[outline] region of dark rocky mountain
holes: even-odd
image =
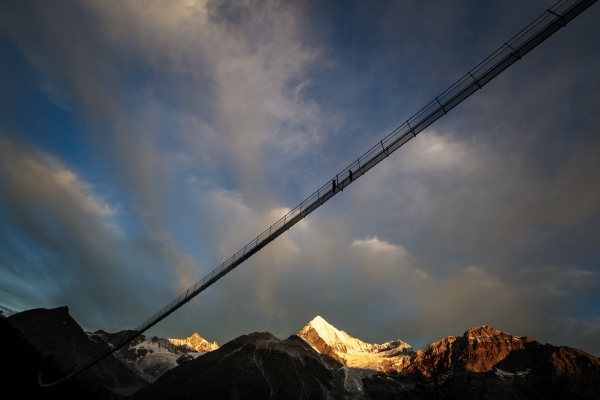
[[[286,340],[281,340],[268,333],[253,333],[238,337],[216,350],[167,372],[153,384],[134,394],[130,399],[185,399],[189,398],[228,399],[327,399],[331,390],[334,375],[315,351],[305,342],[297,336],[292,336]]]
[[[37,382],[39,372],[43,370],[47,379],[54,380],[63,377],[65,373],[55,362],[52,356],[45,356],[17,329],[10,323],[0,310],[0,343],[2,343],[2,350],[0,354],[0,398],[5,399],[40,399],[44,400],[57,399],[75,399],[84,398],[88,400],[93,400],[103,398],[98,392],[77,377],[69,380],[60,385],[49,388],[41,388]]]
[[[104,351],[108,350],[108,344],[101,342],[90,341],[84,331],[69,314],[67,306],[54,309],[35,309],[22,312],[8,317],[9,322],[16,328],[20,330],[31,343],[45,355],[54,357],[58,365],[68,372],[75,366],[82,366]],[[80,374],[81,379],[87,382],[106,398],[111,397],[106,388],[114,389],[141,388],[145,383],[141,376],[130,369],[114,357],[110,356],[102,362]]]
[[[154,381],[166,371],[204,354],[204,350],[219,347],[216,343],[210,343],[195,334],[189,338],[180,340],[176,339],[151,338],[141,335],[111,356],[79,375],[82,380],[86,382],[103,398],[109,399],[131,394]],[[70,371],[85,364],[101,353],[116,345],[122,335],[129,332],[108,333],[101,330],[93,333],[85,332],[70,315],[67,306],[54,309],[35,309],[16,314],[6,318],[12,326],[22,332],[29,341],[46,356],[52,356],[63,370]],[[49,377],[44,381],[53,381]]]

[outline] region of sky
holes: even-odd
[[[131,0],[43,1],[1,1],[0,7],[0,310],[8,314],[34,308],[66,307],[85,330],[119,331],[136,327],[288,212],[554,4],[546,0],[376,1],[135,1]],[[146,334],[181,339],[195,332],[220,345],[242,334],[265,330],[285,339],[318,315],[362,341],[377,343],[400,339],[417,348],[480,324],[555,345],[567,345],[600,355],[600,40],[600,6],[595,5],[296,226]]]

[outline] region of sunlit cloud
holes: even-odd
[[[352,246],[362,247],[377,252],[388,252],[397,253],[401,256],[406,255],[406,250],[400,246],[394,245],[380,240],[376,237],[368,238],[364,239],[356,239],[352,242]]]
[[[12,310],[67,305],[85,328],[115,330],[134,327],[251,241],[336,174],[522,27],[516,22],[547,9],[545,1],[476,4],[468,0],[452,6],[431,2],[344,6],[344,16],[328,2],[133,1],[101,0],[69,4],[6,2],[0,5],[0,44],[8,61],[0,76],[2,92],[0,132],[0,305]],[[317,315],[369,342],[403,339],[415,346],[483,324],[544,341],[558,340],[599,352],[591,337],[597,332],[598,274],[598,222],[600,218],[600,141],[597,136],[600,45],[586,40],[597,32],[593,7],[577,21],[418,136],[157,327],[151,334],[184,338],[194,331],[221,343],[246,332],[267,330],[285,338]],[[467,35],[463,27],[475,19],[480,22]]]

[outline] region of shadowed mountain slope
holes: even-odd
[[[85,398],[89,400],[112,398],[112,394],[106,390],[99,392],[86,383],[77,378],[72,379],[58,386],[50,388],[42,388],[37,383],[38,373],[43,370],[47,378],[52,380],[62,377],[65,373],[55,362],[52,356],[45,356],[16,328],[0,312],[0,336],[3,346],[0,358],[0,394],[3,399],[64,399]]]
[[[64,370],[69,371],[76,366],[82,366],[110,347],[106,343],[91,341],[83,330],[69,314],[67,306],[54,309],[33,309],[13,315],[7,318],[13,326],[21,331],[32,344],[46,355],[54,356],[56,361]],[[142,378],[112,356],[108,358],[88,370],[81,373],[78,377],[97,388],[132,387],[141,386],[145,383]]]
[[[185,399],[190,398],[225,399],[326,399],[330,388],[333,374],[325,365],[317,353],[298,337],[292,336],[286,340],[281,340],[268,333],[253,333],[238,337],[216,350],[167,372],[153,384],[137,392],[131,399]]]

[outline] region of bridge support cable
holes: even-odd
[[[174,312],[278,237],[341,191],[399,148],[485,85],[552,35],[592,5],[598,0],[560,0],[544,13],[432,101],[387,136],[287,214],[210,273],[132,331],[127,331],[114,347],[98,356],[88,363],[58,381],[46,384],[42,382],[42,372],[39,376],[39,385],[45,387],[53,386],[89,368],[115,352]]]

